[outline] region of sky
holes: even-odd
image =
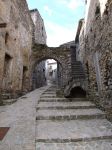
[[[81,18],[84,18],[85,12],[85,0],[27,0],[29,8],[29,9],[33,9],[37,8],[39,11],[44,21],[46,31],[47,35],[47,45],[51,47],[56,47],[64,43],[75,40],[75,35],[77,30],[78,22]]]

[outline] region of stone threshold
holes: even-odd
[[[104,136],[94,137],[88,138],[84,137],[86,138],[82,138],[72,139],[73,138],[67,139],[58,139],[60,138],[54,139],[38,139],[37,137],[36,142],[50,143],[63,143],[76,142],[83,142],[94,141],[103,140],[112,139],[112,135],[110,136]]]

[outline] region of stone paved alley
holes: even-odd
[[[93,103],[84,98],[77,98],[69,99],[56,97],[56,91],[55,87],[46,86],[38,89],[18,99],[18,101],[11,105],[4,106],[0,106],[0,127],[10,127],[8,132],[2,141],[0,141],[0,150],[112,150],[112,124],[105,119],[105,113],[98,109],[96,107]]]
[[[0,150],[112,150],[112,0],[61,0],[55,0],[51,1],[45,0],[40,1],[34,0],[0,0]]]
[[[0,106],[0,127],[10,127],[9,131],[8,132],[2,141],[0,141],[0,150],[35,150],[35,129],[36,121],[35,123],[36,115],[36,106],[42,92],[47,88],[49,87],[42,87],[44,88],[39,88],[39,89],[32,92],[20,98],[19,98],[17,102],[11,105],[4,106]]]

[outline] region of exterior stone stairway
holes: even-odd
[[[49,89],[42,94],[39,102],[37,106],[36,128],[36,150],[112,150],[112,124],[108,121],[107,121],[105,117],[105,113],[98,109],[96,107],[93,103],[84,98],[72,98],[68,99],[64,98],[60,98],[56,96],[56,91],[55,87],[50,87]]]
[[[72,58],[71,66],[72,68],[71,67],[72,71],[72,75],[71,73],[72,77],[69,81],[64,90],[64,93],[65,97],[69,97],[71,93],[71,90],[75,87],[79,86],[85,89],[86,89],[87,81],[86,83],[86,78],[83,66],[81,62],[79,61],[77,61]]]
[[[74,79],[78,78],[82,78],[80,79],[85,78],[85,75],[83,67],[80,61],[75,61],[71,63],[72,69],[72,76]]]

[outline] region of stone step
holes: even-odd
[[[56,96],[56,93],[54,94],[43,93],[42,96],[46,97],[44,96],[48,97],[49,95],[50,97],[55,96]]]
[[[11,96],[13,96],[9,93],[3,93],[5,94],[1,94],[1,99],[5,100],[10,99],[11,99]]]
[[[73,72],[75,70],[76,72],[80,72],[78,71],[83,72],[84,72],[82,68],[78,67],[72,67]]]
[[[40,98],[55,98],[56,96],[56,94],[42,94]]]
[[[37,111],[37,115],[36,120],[69,120],[84,119],[104,119],[105,117],[105,113],[100,110],[95,108],[96,109],[80,109],[72,110],[74,109],[59,110],[39,110]]]
[[[49,89],[51,88],[47,89],[47,90],[43,92],[52,92],[56,91],[57,88],[55,88]]]
[[[53,86],[53,88],[51,85],[51,87],[46,90],[46,91],[50,90],[54,90],[58,87],[57,86]]]
[[[105,116],[105,113],[98,109],[94,108],[95,109],[74,109],[58,110],[48,110],[50,109],[46,110],[38,110],[37,113],[37,120],[40,119],[52,119],[50,120],[55,119],[59,119],[57,120],[66,119],[72,119],[70,120],[74,119],[72,120],[77,119],[90,119],[99,118],[103,118],[104,120]]]
[[[71,62],[72,66],[82,66],[81,62],[75,61],[77,62]]]
[[[79,65],[72,65],[72,68],[74,68],[82,70],[82,67]]]
[[[79,73],[74,72],[74,73],[71,74],[73,75],[77,77],[77,76],[81,76],[82,77],[86,75],[83,73],[81,75],[80,71]]]
[[[3,100],[3,104],[6,105],[10,105],[16,102],[18,100],[16,99],[5,99],[7,100]]]
[[[74,73],[72,73],[72,76],[79,77],[84,77],[86,75],[84,74],[76,73],[78,74]]]
[[[57,121],[39,120],[37,121],[36,134],[36,141],[39,142],[51,142],[58,143],[75,142],[86,141],[99,140],[108,139],[112,139],[112,124],[105,119],[93,119],[89,120],[77,120],[61,121]]]
[[[42,94],[56,94],[56,92],[45,92]]]
[[[38,109],[43,110],[47,109],[54,110],[56,109],[57,110],[63,109],[61,110],[70,109],[87,109],[92,108],[90,109],[95,108],[97,107],[93,106],[53,106],[51,107],[49,106],[45,107],[37,107],[36,110],[40,110]]]
[[[101,136],[86,138],[88,137],[82,138],[64,138],[66,139],[58,138],[54,139],[54,138],[51,139],[47,138],[49,139],[41,138],[43,139],[36,138],[36,144],[37,142],[52,143],[65,143],[72,142],[70,143],[75,142],[73,143],[80,142],[89,142],[93,141],[108,140],[112,140],[112,135],[109,135],[105,136]]]
[[[93,141],[83,142],[85,141],[81,142],[74,142],[58,143],[59,142],[55,143],[46,143],[40,142],[36,143],[36,150],[112,150],[112,139],[106,139],[104,140]]]
[[[87,120],[90,119],[88,120],[93,119],[105,119],[106,117],[106,115],[104,114],[96,114],[92,115],[81,115],[75,116],[77,115],[73,115],[67,116],[69,115],[63,116],[38,116],[37,115],[36,120],[81,120],[79,119],[83,120]]]
[[[70,102],[83,101],[89,101],[85,98],[59,98],[55,97],[57,98],[40,98],[39,102]]]
[[[83,75],[84,73],[84,72],[80,70],[74,69],[72,72],[72,74],[78,74]]]
[[[77,67],[72,67],[72,69],[77,71],[84,72],[82,69],[83,68]]]
[[[95,108],[95,105],[89,101],[83,101],[85,102],[82,101],[80,102],[40,102],[38,105],[37,110],[40,109],[82,109]]]

